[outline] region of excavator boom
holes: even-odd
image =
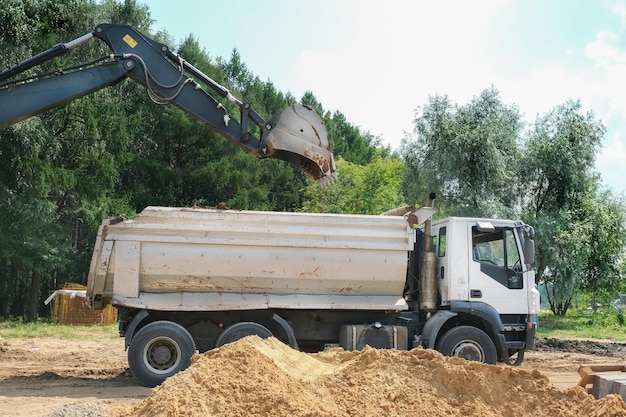
[[[323,186],[335,182],[336,170],[332,151],[325,126],[314,110],[306,105],[294,104],[266,121],[247,104],[233,96],[230,91],[216,82],[162,44],[146,37],[135,29],[126,25],[101,24],[94,31],[67,43],[60,44],[0,72],[0,119],[0,130],[40,113],[129,78],[145,87],[150,97],[158,104],[173,104],[248,152],[260,158],[280,159],[300,167],[307,177]],[[112,51],[111,56],[86,64],[61,71],[10,81],[14,77],[65,52],[95,37],[106,43]],[[239,109],[239,121],[230,116],[223,104],[202,88],[207,87],[223,98],[237,105]],[[258,136],[251,132],[251,123],[257,126]]]

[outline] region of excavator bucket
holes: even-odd
[[[317,181],[320,186],[325,186],[336,182],[336,167],[326,129],[321,119],[311,107],[300,104],[295,104],[274,116],[267,122],[266,127],[269,131],[266,140],[269,157],[286,161],[300,167],[310,180]]]

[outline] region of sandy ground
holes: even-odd
[[[101,402],[109,405],[132,404],[150,395],[150,389],[142,386],[132,375],[128,367],[122,337],[118,340],[81,341],[50,338],[32,338],[28,339],[12,339],[0,341],[0,416],[43,416],[61,408],[65,405],[80,402]]]
[[[79,341],[48,338],[41,338],[0,340],[0,416],[64,416],[63,409],[69,405],[82,403],[103,404],[108,407],[135,406],[150,395],[151,390],[142,386],[129,372],[122,338],[95,341],[83,340]],[[537,370],[549,378],[550,383],[562,390],[576,386],[579,379],[578,369],[581,365],[596,364],[626,364],[626,344],[592,341],[544,339],[538,341],[537,350],[526,353],[526,358],[520,369]],[[99,416],[97,410],[92,411],[85,409],[82,416]]]

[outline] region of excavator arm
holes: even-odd
[[[0,130],[47,110],[53,108],[129,78],[144,86],[152,99],[159,104],[171,103],[205,124],[246,151],[260,158],[271,158],[283,160],[300,167],[308,178],[323,186],[336,181],[336,170],[329,139],[324,124],[312,108],[301,104],[292,105],[268,120],[264,119],[249,106],[232,95],[229,91],[173,52],[165,45],[148,38],[130,26],[124,25],[100,24],[94,31],[67,43],[60,44],[0,72]],[[35,76],[11,81],[12,78],[63,53],[95,37],[106,43],[111,50],[112,54],[91,63]],[[239,121],[229,115],[224,105],[202,88],[207,87],[224,99],[236,104],[239,109]],[[251,124],[258,126],[259,136],[251,133]]]

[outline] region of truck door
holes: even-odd
[[[524,314],[528,311],[527,298],[527,290],[524,284],[522,258],[520,252],[520,243],[514,228],[512,227],[494,225],[490,222],[477,222],[467,224],[469,235],[471,239],[471,253],[468,271],[470,301],[477,301],[489,304],[502,314]]]

